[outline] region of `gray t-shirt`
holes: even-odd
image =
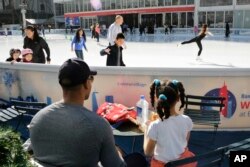
[[[114,139],[109,123],[105,120],[94,113],[79,105],[71,105],[61,102],[57,102],[41,110],[35,115],[30,124],[30,136],[35,159],[45,166],[83,167],[96,167],[99,161],[103,167],[124,167],[126,166],[119,156],[115,148]]]

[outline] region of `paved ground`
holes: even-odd
[[[126,39],[127,49],[124,50],[123,54],[125,64],[129,67],[188,67],[186,68],[207,67],[211,68],[218,67],[224,68],[239,67],[250,67],[250,57],[249,53],[250,43],[250,36],[233,36],[229,39],[225,39],[223,35],[215,35],[212,37],[205,38],[202,42],[203,46],[203,51],[201,57],[203,61],[199,62],[195,61],[198,50],[198,48],[195,43],[187,45],[177,46],[181,41],[190,39],[195,35],[191,34],[175,34],[167,35],[161,34],[141,36],[137,35],[127,35]],[[70,40],[72,35],[65,36],[64,34],[47,34],[46,38],[51,50],[51,54],[52,64],[60,64],[68,58],[75,56],[74,52],[71,52],[70,47]],[[100,43],[97,43],[96,40],[92,39],[88,35],[87,42],[88,52],[84,52],[85,61],[92,66],[105,66],[106,60],[106,56],[100,56],[99,54],[100,50],[106,47],[108,43],[106,39],[102,38],[100,39]],[[20,36],[0,36],[0,61],[5,61],[9,54],[9,50],[12,48],[22,48],[23,42],[23,38]]]

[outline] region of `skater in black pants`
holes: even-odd
[[[191,42],[196,42],[199,48],[199,49],[197,57],[196,61],[197,60],[201,60],[200,56],[202,51],[202,47],[201,40],[208,34],[212,36],[213,35],[212,33],[208,31],[207,24],[203,24],[202,28],[199,34],[199,35],[192,39],[188,41],[185,41],[180,44],[184,45],[183,44],[193,43]]]

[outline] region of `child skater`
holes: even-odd
[[[84,48],[87,52],[87,48],[85,42],[86,44],[86,36],[84,30],[82,28],[78,28],[80,29],[77,29],[76,34],[73,39],[71,43],[71,51],[74,51],[75,49],[75,53],[77,57],[83,60],[84,60],[83,52],[82,48],[84,47]]]
[[[12,65],[14,62],[20,62],[21,60],[22,59],[18,57],[22,54],[21,53],[20,49],[14,49],[12,48],[9,53],[10,55],[10,57],[6,59],[6,62],[11,62]]]
[[[22,62],[27,63],[32,63],[33,55],[33,51],[31,49],[27,48],[25,49],[23,49],[22,52]]]
[[[190,157],[195,155],[187,148],[191,130],[193,126],[192,120],[186,115],[180,114],[176,110],[176,105],[180,99],[181,103],[180,109],[184,106],[184,102],[185,90],[182,83],[176,80],[162,82],[156,79],[152,84],[150,88],[150,93],[151,103],[154,108],[155,106],[159,118],[149,124],[149,128],[145,127],[144,147],[144,151],[147,156],[152,156],[151,163],[151,167],[163,167],[167,162],[179,159]],[[194,162],[181,167],[196,167],[198,163]]]
[[[101,50],[100,55],[102,56],[107,55],[106,67],[107,66],[125,66],[124,61],[123,63],[122,52],[124,43],[125,35],[124,37],[123,33],[118,33],[115,40],[115,44],[111,46],[109,46],[105,49]]]
[[[202,28],[199,34],[199,35],[192,39],[188,41],[185,41],[180,44],[184,45],[183,44],[193,43],[191,42],[196,42],[197,46],[198,44],[199,49],[198,54],[196,60],[200,61],[201,60],[200,56],[202,51],[202,47],[201,40],[208,34],[212,36],[214,35],[210,32],[208,30],[207,24],[203,24]]]

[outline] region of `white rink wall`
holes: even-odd
[[[92,110],[104,102],[107,96],[113,96],[114,102],[121,103],[127,106],[134,106],[141,94],[145,95],[148,102],[150,101],[149,96],[149,88],[152,81],[156,78],[164,80],[165,79],[176,79],[183,82],[187,94],[202,95],[219,95],[220,91],[224,90],[228,95],[228,102],[227,115],[221,115],[221,124],[218,128],[225,129],[233,128],[235,129],[250,128],[250,69],[248,68],[163,68],[125,67],[91,67],[99,72],[95,78],[89,100],[85,102],[85,106]],[[53,102],[60,100],[62,96],[62,92],[57,78],[59,67],[58,65],[50,65],[30,64],[16,63],[14,66],[9,63],[0,63],[0,98],[7,100],[11,97],[15,97],[20,96],[24,98],[32,95],[39,101],[47,101],[48,97]],[[197,128],[213,128],[211,127],[194,125]]]

